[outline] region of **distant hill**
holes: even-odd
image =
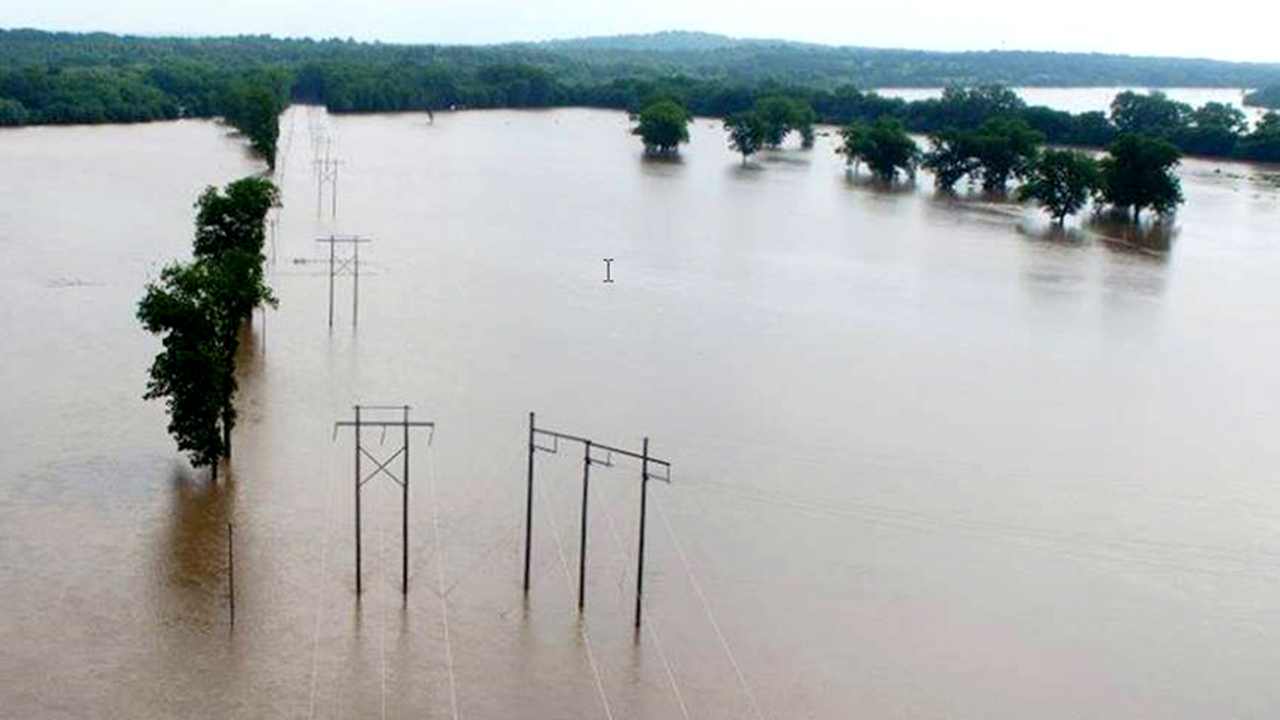
[[[255,67],[264,63],[291,66],[311,62],[355,62],[378,65],[405,64],[468,71],[491,65],[516,63],[541,69],[565,84],[588,84],[620,79],[654,79],[679,75],[731,85],[753,86],[771,82],[826,90],[847,84],[863,88],[998,84],[1017,86],[1241,87],[1252,88],[1280,85],[1280,63],[1245,63],[1195,59],[1026,51],[947,52],[831,46],[771,39],[743,39],[707,33],[683,31],[478,46],[393,44],[248,36],[191,38],[118,36],[104,33],[82,34],[0,29],[0,70],[33,66],[147,68],[159,62],[177,61],[227,68]]]
[[[1243,63],[1203,59],[1031,51],[986,51],[946,52],[823,45],[772,39],[745,39],[699,32],[669,31],[660,33],[583,38],[499,46],[566,57],[593,69],[594,76],[684,74],[699,78],[751,84],[769,81],[824,87],[852,84],[862,87],[934,87],[950,85],[999,84],[1020,86],[1255,87],[1280,83],[1280,63]]]
[[[742,44],[742,40],[718,34],[690,31],[672,30],[646,34],[629,34],[552,40],[534,44],[535,46],[554,51],[579,50],[615,50],[639,52],[680,52],[716,50]]]

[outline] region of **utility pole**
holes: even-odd
[[[317,187],[317,218],[322,217],[323,197],[324,188],[326,184],[330,186],[331,204],[331,217],[336,219],[336,207],[338,172],[339,166],[343,163],[340,160],[326,156],[325,158],[315,160]]]
[[[612,468],[614,455],[641,461],[641,490],[639,540],[635,608],[635,625],[639,627],[641,619],[645,546],[645,531],[647,504],[647,482],[653,478],[670,484],[670,462],[649,455],[649,438],[645,438],[640,453],[611,446],[583,437],[558,432],[537,427],[535,413],[529,413],[529,420],[524,575],[524,593],[528,594],[530,585],[531,550],[533,511],[534,456],[539,451],[557,455],[560,441],[580,444],[584,447],[583,464],[583,485],[581,506],[578,594],[578,612],[585,611],[586,568],[590,469],[593,464]],[[539,439],[550,440],[550,444],[539,444]],[[652,468],[658,468],[662,474],[651,473]],[[604,459],[599,458],[598,453],[604,453]]]
[[[386,476],[402,487],[402,593],[407,594],[408,583],[409,529],[408,521],[410,428],[424,428],[429,430],[428,445],[433,440],[435,426],[434,422],[410,420],[410,405],[354,405],[354,421],[337,421],[334,426],[335,437],[339,428],[350,427],[354,429],[354,442],[355,556],[356,562],[355,571],[356,591],[358,596],[362,591],[362,574],[361,491],[364,484],[381,474]],[[365,428],[381,429],[384,433],[389,429],[401,428],[402,432],[402,446],[386,460],[379,460],[363,446],[361,430]],[[397,458],[402,458],[401,476],[397,477],[389,468]],[[374,470],[366,476],[362,470],[362,457],[375,464]],[[394,417],[393,412],[399,414],[399,418]]]
[[[328,244],[330,248],[328,266],[329,293],[328,304],[328,326],[332,331],[334,316],[334,296],[335,278],[346,274],[353,278],[352,317],[352,327],[358,326],[358,308],[360,264],[359,245],[371,243],[372,239],[354,235],[330,235],[329,237],[316,239],[316,242]],[[341,258],[336,255],[337,245],[350,246],[350,255]]]
[[[578,609],[580,613],[585,609],[585,582],[587,539],[588,507],[589,493],[589,473],[592,462],[591,453],[592,442],[588,440],[584,443],[583,486],[581,509],[580,532],[579,570],[578,593]]]
[[[535,444],[535,413],[530,412],[529,417],[527,476],[527,486],[525,536],[525,545],[523,587],[526,596],[530,588],[530,554],[532,531],[532,512],[534,487],[533,483]]]
[[[637,579],[635,599],[635,628],[639,628],[641,624],[646,528],[647,486],[649,478],[648,471],[649,453],[648,455],[649,438],[645,437],[643,441],[641,467],[641,492],[639,526],[638,533],[639,537]]]

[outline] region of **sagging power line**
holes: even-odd
[[[635,626],[641,625],[647,506],[647,482],[652,479],[670,483],[670,462],[649,455],[649,439],[644,437],[641,453],[622,449],[577,436],[536,427],[536,414],[531,412],[529,416],[527,480],[526,524],[523,589],[527,596],[530,588],[534,479],[534,454],[539,451],[557,455],[560,441],[583,445],[583,488],[581,506],[578,587],[578,608],[581,613],[585,608],[586,566],[590,469],[593,464],[612,468],[614,455],[640,460],[640,477],[641,483],[638,542],[637,577],[635,596]],[[551,443],[543,445],[537,443],[540,439]],[[657,469],[659,474],[651,473],[651,468]]]

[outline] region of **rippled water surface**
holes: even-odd
[[[282,119],[284,201],[270,271],[281,308],[255,319],[241,352],[241,416],[229,478],[215,486],[174,452],[162,406],[139,399],[157,343],[132,318],[142,286],[166,261],[187,257],[195,194],[257,169],[238,140],[210,122],[0,131],[0,716],[16,718],[473,718],[477,719],[1126,718],[1270,717],[1280,711],[1280,448],[1280,330],[1280,199],[1274,169],[1190,160],[1181,170],[1188,201],[1173,232],[1133,233],[1089,222],[1055,234],[1035,211],[996,201],[936,199],[927,185],[886,192],[845,174],[826,135],[814,150],[769,153],[743,168],[714,122],[699,119],[679,162],[644,162],[623,114],[583,110],[335,117],[297,106]],[[527,412],[549,427],[638,450],[643,435],[674,465],[672,485],[651,484],[645,631],[631,629],[638,487],[636,466],[592,467],[587,614],[575,614],[582,449],[538,456],[532,594],[520,594]],[[364,595],[354,594],[352,436],[332,432],[354,403],[412,403],[416,417],[439,423],[432,444],[418,434],[411,457],[409,595],[400,595],[400,489],[382,476],[364,486]],[[338,281],[335,329],[327,330],[326,250],[313,240],[330,232],[364,234],[359,326],[352,328],[350,279]],[[329,141],[341,164],[337,217],[317,216],[313,150]],[[228,625],[226,523],[235,523],[237,624]],[[374,456],[392,455],[397,435],[365,434]]]

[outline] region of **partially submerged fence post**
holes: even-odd
[[[234,628],[235,622],[235,600],[234,563],[233,524],[228,521],[227,526],[228,560],[228,587],[229,605],[230,625]]]

